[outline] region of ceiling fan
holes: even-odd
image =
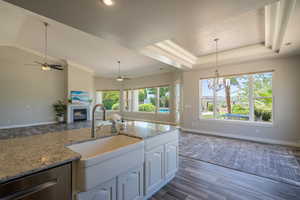
[[[116,81],[121,82],[125,80],[130,80],[130,78],[128,78],[123,75],[121,75],[120,64],[122,62],[118,61],[118,68],[119,66],[118,71],[118,75],[116,79]]]
[[[45,27],[45,41],[44,58],[44,62],[34,61],[34,64],[26,64],[28,65],[32,65],[30,66],[35,65],[40,66],[42,70],[46,71],[55,70],[62,70],[64,69],[62,65],[58,64],[51,64],[47,62],[47,55],[48,35],[47,36],[48,32],[48,28],[49,24],[47,22],[43,22],[43,23]]]

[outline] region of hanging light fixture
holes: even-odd
[[[217,37],[215,40],[214,38],[215,46],[215,69],[216,67],[215,73],[215,77],[212,82],[211,80],[210,87],[211,88],[213,88],[217,90],[217,91],[220,90],[226,86],[230,85],[230,79],[226,79],[224,85],[224,78],[221,78],[219,72],[219,65],[218,60],[219,56],[218,52],[219,54],[218,43],[219,39]]]
[[[124,77],[122,75],[121,77],[120,65],[120,61],[118,61],[118,77],[115,79],[119,82],[120,82],[124,81]]]

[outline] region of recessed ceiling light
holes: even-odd
[[[113,0],[102,0],[102,1],[105,5],[110,6],[114,5],[114,4]]]

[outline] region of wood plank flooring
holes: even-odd
[[[300,149],[291,147],[277,145],[265,144],[255,142],[212,136],[196,134],[192,134],[188,132],[181,132],[179,143],[179,155],[206,162],[237,170],[255,175],[272,179],[294,185],[300,186],[300,166],[298,162],[300,158]]]
[[[245,173],[235,170],[188,158],[180,156],[179,170],[175,178],[168,184],[153,196],[150,200],[300,200],[300,187],[281,182],[279,182],[269,179]]]

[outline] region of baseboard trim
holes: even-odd
[[[4,129],[15,128],[19,128],[26,127],[35,126],[44,125],[55,124],[58,122],[56,121],[51,121],[47,122],[43,122],[28,124],[16,125],[4,126],[0,126],[0,129]]]
[[[181,127],[181,130],[185,131],[190,132],[201,134],[219,136],[229,138],[231,138],[245,140],[257,142],[269,144],[273,144],[280,145],[296,147],[300,147],[300,143],[292,142],[277,140],[261,138],[256,137],[242,136],[231,134],[220,133],[207,131],[201,131],[203,130],[185,128]]]

